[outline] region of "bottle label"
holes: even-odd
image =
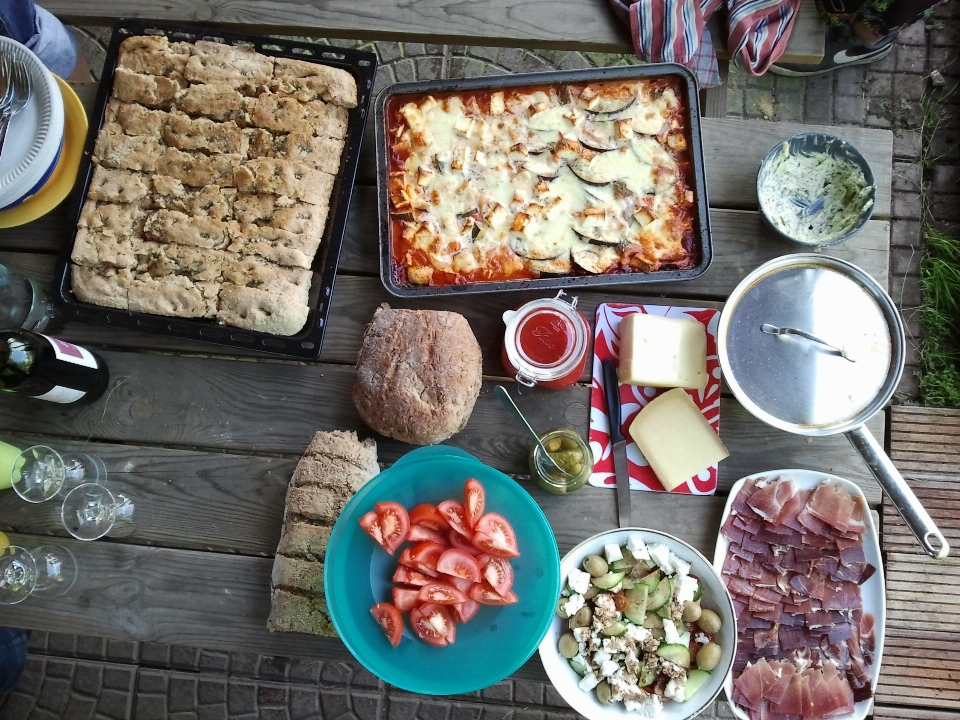
[[[36,398],[59,403],[71,403],[77,401],[85,396],[86,392],[70,388],[59,386],[54,386],[51,390],[41,395],[35,396]]]
[[[50,336],[41,335],[51,343],[57,359],[63,361],[82,366],[94,369],[98,367],[95,357],[87,350],[79,346],[71,344]]]

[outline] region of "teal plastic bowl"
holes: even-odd
[[[445,445],[416,449],[370,481],[348,503],[332,531],[325,559],[324,582],[327,605],[336,631],[353,656],[371,672],[392,685],[410,692],[434,695],[460,694],[480,690],[509,676],[533,655],[551,624],[560,587],[559,554],[553,532],[543,512],[529,494],[510,477],[483,464],[466,452]],[[392,578],[401,551],[390,557],[360,527],[357,520],[381,501],[396,501],[408,508],[424,502],[436,503],[449,498],[462,499],[464,481],[473,476],[485,486],[487,510],[501,513],[514,526],[521,556],[511,560],[515,571],[514,589],[520,601],[512,606],[483,606],[470,622],[458,625],[455,644],[438,648],[417,639],[404,615],[404,635],[398,647],[392,647],[369,611],[376,602],[391,601]]]

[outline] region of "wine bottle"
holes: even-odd
[[[22,330],[0,330],[0,390],[63,404],[80,405],[93,402],[103,394],[109,384],[109,372],[104,360],[91,351],[55,338]]]

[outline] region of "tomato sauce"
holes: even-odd
[[[684,84],[668,77],[651,80],[640,80],[653,92],[673,89],[681,105],[672,110],[666,121],[679,120],[687,147],[679,151],[663,146],[677,162],[679,177],[676,185],[679,199],[672,222],[683,226],[682,246],[686,253],[682,258],[670,259],[655,268],[630,260],[629,252],[608,268],[604,274],[616,274],[684,269],[695,266],[699,259],[699,245],[693,223],[696,216],[696,206],[683,200],[685,191],[695,186],[690,152],[692,139],[684,105]],[[434,268],[430,285],[438,286],[539,278],[541,274],[528,269],[513,256],[507,260],[488,257],[486,267],[472,271],[448,272]],[[409,284],[406,269],[414,267],[432,267],[426,253],[414,247],[412,241],[403,238],[403,222],[410,219],[410,213],[397,212],[391,193],[390,241],[394,275],[401,284]],[[386,116],[386,135],[389,143],[388,174],[401,173],[410,152],[399,146],[398,139],[407,126],[400,109],[409,102],[421,102],[425,95],[396,95],[389,100]],[[489,112],[491,94],[503,91],[507,104],[517,95],[550,90],[552,86],[525,86],[520,88],[510,88],[429,94],[441,103],[454,96],[459,97],[466,107],[485,114]],[[586,82],[596,87],[623,84],[627,81]],[[574,265],[571,275],[592,275]],[[563,84],[580,87],[582,83]],[[503,254],[513,255],[506,247]]]
[[[531,315],[523,321],[518,330],[518,344],[520,352],[532,363],[543,366],[556,364],[569,354],[574,341],[574,330],[568,318],[550,310],[542,310]]]

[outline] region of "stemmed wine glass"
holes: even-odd
[[[11,484],[18,495],[27,502],[34,503],[44,502],[58,495],[65,496],[73,489],[80,485],[92,483],[102,485],[106,482],[107,471],[102,459],[95,455],[83,452],[59,453],[51,447],[36,445],[23,450],[14,462],[11,471]]]
[[[32,595],[40,597],[57,597],[64,594],[71,588],[77,577],[77,567],[75,558],[67,548],[54,545],[41,545],[29,550],[20,546],[9,546],[0,550],[0,604],[18,604]]]
[[[114,492],[103,486],[93,483],[87,483],[76,487],[67,494],[61,509],[61,519],[66,530],[76,539],[87,541],[96,540],[110,534],[111,537],[123,537],[133,533],[136,527],[134,519],[134,504],[124,493]]]

